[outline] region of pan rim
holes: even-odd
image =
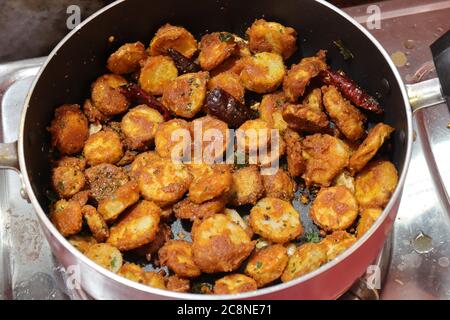
[[[54,226],[40,205],[32,189],[26,166],[24,152],[24,134],[25,120],[31,97],[43,71],[61,47],[87,24],[98,17],[111,8],[127,0],[118,0],[101,9],[86,19],[62,39],[51,52],[35,79],[27,96],[21,116],[19,131],[18,148],[20,170],[22,174],[27,194],[41,222],[56,240],[78,260],[104,277],[117,282],[121,285],[127,286],[139,291],[168,298],[183,299],[217,300],[238,299],[250,299],[284,290],[305,282],[333,268],[346,259],[361,247],[378,229],[385,221],[401,194],[411,160],[413,131],[412,124],[412,113],[405,85],[397,69],[388,54],[375,37],[352,17],[335,6],[323,0],[313,0],[328,8],[344,18],[351,23],[373,43],[384,57],[397,81],[403,98],[406,111],[407,129],[406,135],[407,143],[404,166],[395,190],[382,214],[366,233],[349,248],[332,261],[327,263],[314,271],[291,281],[274,285],[266,288],[262,288],[255,291],[237,294],[225,295],[208,295],[188,293],[181,293],[154,288],[134,282],[105,269],[89,259],[79,251],[64,237],[59,232]]]

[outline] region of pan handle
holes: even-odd
[[[44,56],[39,58],[30,59],[22,61],[4,64],[0,64],[0,104],[5,93],[14,83],[20,80],[36,75],[40,69],[46,58]],[[16,141],[9,143],[0,143],[0,170],[9,169],[16,171],[19,175],[22,184],[21,195],[25,200],[30,201],[26,193],[24,184],[21,172],[20,172],[18,156],[18,143]]]
[[[18,174],[22,185],[20,192],[22,198],[30,202],[28,195],[27,195],[22,175],[19,168],[18,151],[18,145],[17,141],[10,143],[0,143],[0,170],[9,169],[16,171]]]
[[[406,87],[413,112],[428,107],[447,102],[448,107],[450,108],[450,30],[432,44],[430,48],[433,56],[434,63],[438,77],[433,79],[414,84],[408,85]]]
[[[413,113],[419,110],[441,104],[446,102],[442,90],[440,81],[437,77],[429,80],[424,81],[414,84],[407,84],[406,88],[409,100]]]
[[[19,167],[17,148],[17,141],[10,143],[0,143],[0,169],[12,169],[20,172]]]

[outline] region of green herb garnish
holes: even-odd
[[[65,187],[64,183],[63,181],[59,181],[57,185],[58,190],[62,192],[64,191]]]
[[[209,283],[195,283],[192,287],[192,291],[193,293],[204,294],[211,294],[211,293],[213,290],[213,285]]]
[[[117,258],[115,257],[113,257],[110,262],[111,269],[116,269],[117,263]]]
[[[283,106],[284,102],[282,100],[278,99],[277,101],[276,99],[276,107],[280,107]]]
[[[352,52],[346,47],[341,39],[340,39],[333,42],[334,44],[339,50],[344,59],[345,60],[349,60],[354,58],[354,56]]]
[[[219,37],[220,41],[225,42],[226,42],[230,41],[233,37],[234,36],[230,33],[226,32],[223,32],[219,34]]]
[[[263,263],[259,261],[257,261],[255,267],[257,268],[255,269],[260,269],[262,267]]]
[[[48,189],[45,191],[45,195],[48,200],[49,200],[51,206],[52,205],[57,201],[58,201],[59,197],[58,196],[54,191]]]
[[[317,243],[320,242],[321,238],[318,232],[308,232],[307,234],[306,232],[305,238],[307,242]]]

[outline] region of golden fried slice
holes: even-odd
[[[322,86],[323,98],[323,102],[328,114],[333,121],[346,138],[352,141],[357,141],[365,134],[364,122],[366,121],[366,117],[361,112],[342,96],[340,92],[333,86]]]
[[[231,187],[233,178],[231,173],[230,166],[225,164],[216,164],[210,165],[203,163],[201,164],[190,164],[188,167],[193,178],[189,188],[189,199],[193,202],[199,204],[215,198],[227,193]]]
[[[119,75],[111,74],[107,74],[100,77],[92,84],[91,91],[91,99],[96,109],[106,116],[112,116],[120,114],[125,112],[129,108],[129,103],[125,96],[120,92],[120,87],[127,84],[127,81]]]
[[[82,206],[82,214],[88,226],[91,231],[94,238],[99,242],[105,242],[109,235],[109,230],[108,226],[102,216],[98,212],[95,207],[88,205]]]
[[[232,55],[221,64],[217,67],[212,70],[211,69],[210,75],[213,77],[221,73],[230,72],[234,73],[239,76],[244,66],[243,62],[246,56],[241,57],[240,55]],[[236,40],[236,35],[235,38]]]
[[[91,99],[86,99],[83,105],[83,112],[86,116],[88,120],[90,123],[105,122],[109,119],[109,117],[105,115],[96,108]]]
[[[326,251],[327,260],[330,261],[334,260],[335,258],[347,249],[354,243],[356,242],[356,238],[351,234],[344,231],[336,231],[327,236],[319,243]]]
[[[241,125],[236,133],[237,137],[237,141],[238,149],[247,152],[252,151],[256,151],[262,148],[268,148],[270,145],[271,129],[267,122],[260,119],[256,119],[254,120],[249,120],[245,122]]]
[[[83,172],[78,167],[74,166],[73,167],[67,166],[58,166],[52,170],[52,184],[53,188],[61,198],[69,198],[73,196],[85,187],[85,178]]]
[[[81,205],[79,206],[84,206],[88,202],[90,194],[90,192],[89,190],[85,190],[79,192],[72,197],[71,200],[74,201],[78,202]]]
[[[219,279],[215,281],[214,289],[214,294],[236,294],[251,291],[257,290],[257,285],[254,279],[251,278],[242,274],[231,274],[233,275],[228,275]]]
[[[322,92],[320,88],[315,88],[304,98],[302,104],[310,109],[315,111],[320,112],[324,111],[322,97]]]
[[[132,251],[133,253],[141,257],[144,257],[147,261],[151,262],[162,246],[173,237],[172,232],[170,226],[165,223],[160,222],[159,228],[154,240],[149,243],[138,248]],[[163,214],[161,214],[161,220],[163,220]]]
[[[286,104],[283,108],[282,115],[284,120],[287,124],[290,129],[300,132],[308,132],[312,133],[323,132],[327,130],[329,126],[329,122],[327,117],[325,113],[318,111],[313,108],[306,106],[302,105],[290,104]]]
[[[266,198],[267,197],[274,198],[278,198],[287,201],[291,201],[294,197],[296,189],[296,183],[286,171],[280,168],[272,175],[262,175]]]
[[[161,216],[161,220],[166,222],[170,222],[174,214],[173,207],[174,206],[170,205],[162,208]]]
[[[216,32],[207,34],[202,37],[199,45],[200,49],[198,60],[202,69],[209,71],[213,69],[219,65],[229,57],[234,52],[236,45],[234,37],[231,33],[225,32]]]
[[[84,206],[88,202],[90,193],[89,190],[85,190],[77,193],[69,200],[74,201],[79,202],[80,206]]]
[[[361,238],[370,228],[379,217],[382,213],[382,209],[378,209],[374,208],[376,209],[365,209],[360,213],[360,217],[357,228],[356,229],[357,238]]]
[[[161,158],[157,152],[153,151],[147,151],[149,152],[144,152],[137,155],[133,162],[131,163],[130,170],[130,177],[131,177],[137,181],[138,181],[141,170],[150,163],[155,160],[160,160]]]
[[[287,265],[289,258],[287,254],[287,249],[283,246],[279,244],[274,244],[257,251],[251,256],[245,269],[245,273],[256,281],[258,287],[262,287],[278,279],[282,274]]]
[[[191,243],[183,240],[171,240],[166,242],[163,247],[159,251],[159,259],[161,264],[166,266],[170,269],[176,274],[181,277],[188,278],[193,278],[198,276],[201,274],[201,270],[197,266],[193,260],[192,245]]]
[[[287,282],[311,272],[317,269],[321,266],[327,262],[327,256],[325,248],[321,245],[317,243],[305,243],[296,249],[293,255],[290,257],[286,268],[281,276],[282,282]]]
[[[250,254],[254,248],[255,242],[251,240],[245,231],[237,224],[233,222],[223,214],[217,214],[202,220],[195,221],[192,231],[194,261],[199,268],[204,272],[208,273],[225,272],[229,272],[238,268],[241,264]]]
[[[322,188],[313,203],[310,210],[310,215],[315,224],[326,231],[344,230],[350,227],[358,216],[358,206],[355,198],[350,190],[343,186],[334,186],[336,187]]]
[[[284,79],[283,84],[283,90],[285,94],[289,101],[293,103],[296,102],[299,97],[303,96],[306,88],[310,82],[312,78],[316,77],[323,70],[327,69],[326,58],[326,51],[321,50],[313,57],[308,57],[301,60],[299,64],[293,65],[289,71]]]
[[[51,209],[50,215],[50,219],[55,226],[61,234],[65,237],[75,234],[81,231],[82,225],[82,216],[81,207],[79,203],[75,201],[67,201],[63,199],[56,202]]]
[[[257,19],[246,32],[249,38],[249,46],[252,52],[270,52],[280,54],[284,59],[288,59],[297,49],[296,45],[297,35],[296,31],[290,27],[286,27],[276,22],[268,22],[263,19]]]
[[[115,247],[105,243],[99,243],[101,244],[96,244],[92,246],[86,251],[85,255],[90,259],[101,266],[110,271],[116,273],[119,271],[123,263],[122,253]]]
[[[349,174],[346,170],[344,170],[335,178],[334,185],[339,186],[343,186],[350,190],[353,195],[355,192],[355,181],[354,177]]]
[[[305,172],[306,168],[306,162],[302,154],[303,149],[300,135],[296,132],[292,130],[288,129],[283,133],[283,139],[286,144],[286,155],[288,170],[289,174],[293,177],[299,177]]]
[[[99,132],[91,135],[88,139],[83,149],[83,154],[86,160],[89,165],[93,166],[104,163],[109,163],[113,164],[117,162],[122,158],[123,154],[123,148],[121,140],[119,135],[115,132],[111,130],[103,130]]]
[[[144,282],[144,270],[138,265],[133,263],[129,263],[127,262],[122,265],[117,274],[123,277],[135,282],[142,283]]]
[[[315,184],[328,187],[334,178],[347,166],[350,154],[347,145],[339,139],[326,134],[316,134],[311,136],[307,136],[302,142],[303,150],[302,154],[304,159],[306,160],[306,170],[304,176],[305,181],[308,186]]]
[[[87,118],[80,110],[80,105],[70,105],[66,104],[61,106],[56,109],[54,118],[49,129],[51,136],[51,140],[52,146],[56,147],[60,153],[70,155],[78,153],[83,149],[84,144],[88,137],[89,131]]]
[[[164,119],[158,111],[145,105],[140,105],[130,110],[122,119],[121,124],[121,131],[124,135],[127,146],[131,149],[145,149],[153,140],[158,128],[158,124],[164,122]]]
[[[88,202],[90,194],[89,190],[85,190],[77,193],[70,199],[70,201],[74,201],[78,203],[82,208]]]
[[[157,205],[164,207],[174,203],[181,199],[188,189],[191,182],[191,176],[187,168],[182,164],[162,159],[160,160],[155,160],[142,169],[138,179],[140,192],[146,200],[154,201]]]
[[[272,174],[279,166],[280,160],[281,162],[281,157],[285,155],[286,151],[286,144],[282,136],[278,130],[272,129],[270,133],[270,147],[266,149],[263,147],[258,150],[257,164],[262,168],[261,173],[263,175]]]
[[[127,43],[123,45],[109,57],[107,63],[107,67],[111,72],[119,75],[131,73],[138,71],[140,67],[140,62],[147,58],[147,53],[144,45],[140,42],[133,43]]]
[[[157,233],[160,219],[161,209],[153,203],[149,201],[144,200],[139,203],[127,214],[125,218],[115,225],[110,230],[110,235],[107,242],[122,251],[126,251],[137,248],[154,240]]]
[[[85,171],[85,175],[88,183],[90,196],[96,201],[98,202],[108,197],[120,187],[129,181],[128,175],[124,169],[111,164],[101,164],[89,168]]]
[[[176,275],[175,275],[167,277],[166,286],[167,290],[177,292],[183,292],[185,293],[190,291],[190,281],[187,279],[181,278]]]
[[[391,196],[393,193],[398,182],[398,174],[394,165],[388,161],[378,160],[370,162],[356,177],[355,182],[355,196],[361,208],[384,208],[389,201]]]
[[[71,244],[78,250],[82,253],[85,253],[92,245],[97,244],[97,242],[92,236],[82,235],[73,235],[68,239]]]
[[[266,239],[276,243],[285,243],[295,239],[302,235],[303,229],[299,214],[289,202],[280,199],[267,197],[260,200],[251,210],[249,220],[250,225],[254,232]]]
[[[176,217],[180,219],[188,219],[192,221],[199,219],[203,219],[207,217],[211,216],[217,213],[221,213],[225,207],[226,203],[225,197],[221,197],[201,203],[203,204],[197,204],[193,202],[188,198],[186,198],[179,202],[174,205],[173,208]]]
[[[166,289],[166,286],[164,277],[160,274],[156,272],[148,271],[150,272],[144,272],[144,280],[143,284],[147,285],[148,286],[160,289]]]
[[[200,72],[196,73],[189,73],[182,75],[171,81],[163,88],[162,103],[177,116],[185,118],[193,118],[201,109],[206,96],[206,86],[209,76],[208,72]]]
[[[84,158],[80,157],[73,157],[63,156],[63,157],[55,161],[55,167],[74,167],[82,171],[86,168],[86,162]]]
[[[238,206],[248,204],[254,205],[264,194],[264,190],[263,181],[261,175],[257,166],[248,166],[237,170],[233,172],[232,176],[233,180],[231,189],[230,194],[230,200],[233,205]]]
[[[98,211],[107,222],[113,221],[117,219],[119,215],[129,207],[138,201],[140,196],[138,184],[134,181],[130,181],[119,187],[114,192],[104,199],[100,201],[98,207]]]
[[[124,167],[130,165],[134,160],[138,153],[139,152],[128,149],[128,147],[127,147],[122,157],[116,164],[117,166],[121,166]],[[127,168],[128,170],[128,167]]]
[[[246,232],[250,239],[251,238],[252,238],[254,234],[253,231],[247,222],[248,218],[248,216],[242,217],[236,210],[232,209],[224,208],[223,212],[229,219],[240,226]]]
[[[282,114],[283,106],[286,101],[286,99],[283,92],[281,90],[280,92],[269,94],[264,95],[258,109],[259,111],[260,118],[268,123],[268,125],[272,128],[280,130],[282,132],[287,129],[288,125],[284,119]]]
[[[186,57],[190,58],[194,55],[197,50],[197,42],[191,33],[184,28],[177,26],[173,26],[169,24],[166,24],[159,28],[154,37],[151,41],[149,49],[151,55],[154,56],[159,55],[163,55],[166,53],[167,49],[171,48],[179,52]]]
[[[266,52],[257,53],[253,56],[243,58],[242,62],[243,66],[240,77],[242,83],[246,89],[259,93],[267,93],[275,90],[280,86],[286,73],[286,72],[282,57],[278,54]]]
[[[243,85],[241,84],[239,76],[233,72],[229,71],[227,72],[220,73],[212,77],[208,82],[208,89],[211,90],[216,88],[220,88],[222,89],[231,95],[236,99],[243,103],[244,103],[244,99],[245,89]]]
[[[144,62],[140,72],[139,80],[139,84],[145,91],[154,95],[162,95],[165,84],[166,85],[172,80],[178,76],[178,71],[173,61],[170,57],[166,56],[154,56],[150,57]]]
[[[191,140],[189,123],[184,120],[180,119],[173,119],[166,122],[161,123],[159,126],[155,136],[155,149],[159,155],[163,158],[176,159],[185,155],[190,155]]]
[[[191,136],[194,137],[193,154],[195,162],[201,162],[212,163],[217,159],[222,159],[225,152],[230,141],[230,135],[227,123],[208,115],[195,119],[190,124],[190,128]]]
[[[235,43],[236,43],[236,48],[232,56],[239,57],[244,57],[251,56],[252,54],[250,50],[248,40],[246,40],[242,38],[235,34],[233,34]]]
[[[363,169],[368,162],[374,157],[378,150],[383,144],[390,136],[395,129],[388,125],[382,123],[378,123],[377,125],[370,130],[368,135],[366,138],[358,148],[352,155],[349,162],[349,167],[350,171],[354,174],[358,172]]]

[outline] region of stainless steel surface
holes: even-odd
[[[419,111],[416,118],[415,130],[422,134],[423,140],[418,136],[414,144],[411,165],[405,186],[397,220],[394,226],[392,256],[388,274],[381,295],[382,299],[399,298],[397,299],[414,298],[446,299],[450,298],[450,270],[449,266],[450,248],[450,229],[447,191],[450,183],[450,157],[446,151],[450,146],[450,131],[445,127],[450,120],[446,106],[439,106],[430,109]],[[20,180],[14,172],[0,172],[0,234],[1,238],[0,255],[0,274],[5,281],[0,282],[0,298],[65,298],[64,293],[58,287],[61,271],[56,267],[31,206],[20,198]],[[26,77],[8,88],[3,96],[1,109],[3,114],[0,133],[1,141],[10,142],[17,138],[20,109],[31,82],[31,77]],[[424,19],[418,19],[417,15],[405,14],[403,10],[391,8],[382,30],[377,30],[373,32],[392,54],[398,49],[390,44],[392,38],[401,37],[408,25],[404,19],[416,20],[424,24]],[[426,38],[419,47],[422,55],[417,57],[412,49],[408,56],[411,61],[418,61],[417,64],[410,63],[407,70],[399,68],[406,81],[410,81],[419,69],[431,59],[424,54],[424,42],[433,40]],[[432,249],[423,251],[414,247],[414,239],[422,232],[432,238]],[[449,16],[448,7],[442,6],[442,0],[439,9],[432,10],[434,15]],[[366,7],[348,9],[349,13],[358,16],[365,12]],[[426,18],[426,23],[437,25],[431,16]],[[431,174],[427,167],[427,163],[431,165]],[[5,70],[5,66],[0,66],[0,71]],[[400,24],[403,28],[397,28],[395,24]],[[397,17],[394,12],[403,13]],[[430,14],[422,11],[422,15]]]
[[[414,145],[409,174],[406,180],[402,201],[394,228],[394,243],[390,267],[380,299],[450,299],[450,222],[449,218],[450,210],[448,193],[450,186],[450,132],[447,127],[450,122],[449,110],[444,103],[430,108],[416,111],[414,127],[417,137]],[[396,0],[376,4],[381,10],[381,29],[370,30],[391,55],[402,53],[406,58],[405,64],[398,64],[398,69],[406,83],[412,84],[436,77],[429,46],[450,28],[450,1]],[[422,253],[414,248],[414,239],[422,233],[432,238],[431,251]],[[365,23],[368,6],[359,6],[345,10],[351,15],[357,17],[358,22]],[[428,164],[429,170],[425,169]]]
[[[0,168],[7,169],[18,169],[19,167],[18,161],[17,146],[17,142],[13,142],[9,143],[4,143],[0,144]]]
[[[443,96],[440,83],[438,78],[432,78],[434,79],[427,80],[414,84],[410,84],[406,85],[407,90],[413,112],[415,112],[421,109],[430,107],[445,103],[445,100]]]
[[[393,233],[391,233],[388,238],[380,254],[373,264],[371,269],[376,270],[372,267],[376,267],[380,274],[375,274],[371,272],[366,274],[355,282],[355,283],[344,296],[339,299],[364,300],[380,300],[380,297],[382,289],[386,280],[389,269],[393,243]],[[377,281],[379,281],[379,286],[377,285]]]
[[[14,171],[0,171],[0,273],[1,277],[0,286],[0,299],[60,299],[66,296],[58,287],[57,276],[58,270],[47,242],[44,237],[37,218],[31,205],[21,198],[21,183],[20,176]],[[1,83],[5,84],[10,83],[9,87],[1,87],[6,89],[1,96],[1,115],[0,136],[2,142],[11,142],[18,139],[18,125],[20,117],[20,112],[33,79],[43,61],[42,59],[34,59],[30,61],[26,61],[0,66],[0,75]]]

